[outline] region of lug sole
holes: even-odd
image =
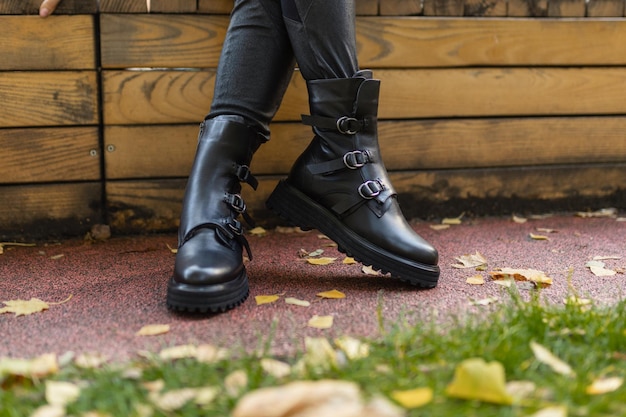
[[[440,273],[439,266],[420,263],[394,254],[371,243],[348,228],[334,215],[328,210],[283,180],[279,183],[266,202],[267,207],[292,224],[305,230],[316,229],[323,233],[336,243],[340,251],[365,265],[370,265],[374,269],[401,281],[423,288],[434,288],[437,284]]]
[[[248,278],[245,269],[244,269],[241,275],[235,279],[226,283],[214,285],[193,285],[177,282],[172,277],[168,283],[166,300],[168,308],[175,311],[194,313],[221,313],[241,305],[248,298],[249,292]]]

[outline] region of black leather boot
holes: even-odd
[[[339,250],[361,262],[396,278],[421,287],[431,288],[437,285],[439,274],[437,250],[412,229],[402,214],[381,157],[377,137],[377,113],[380,81],[372,79],[371,71],[361,71],[351,78],[308,81],[311,116],[303,116],[303,123],[313,126],[315,137],[295,163],[287,179],[280,182],[267,201],[267,206],[292,223],[305,229],[318,229],[338,244]]]
[[[179,233],[179,241],[173,276],[168,283],[167,294],[167,303],[170,308],[181,311],[198,312],[221,312],[241,304],[249,296],[248,280],[243,261],[243,248],[250,252],[241,224],[237,219],[240,214],[246,215],[246,207],[240,195],[242,181],[256,189],[256,179],[250,174],[249,165],[253,154],[260,145],[258,134],[246,125],[241,116],[218,116],[201,123],[196,157],[188,181],[183,203]]]

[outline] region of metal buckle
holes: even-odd
[[[349,135],[353,135],[357,133],[359,128],[359,122],[357,119],[350,117],[344,116],[336,120],[336,125],[337,129],[340,133]],[[356,126],[353,128],[349,125],[356,122]],[[345,127],[344,129],[344,125],[348,125]]]
[[[226,202],[231,205],[231,206],[236,212],[241,213],[245,212],[247,207],[243,199],[240,194],[228,194],[226,198]]]
[[[357,169],[362,167],[369,162],[369,156],[370,156],[368,151],[360,151],[358,150],[356,151],[347,152],[343,157],[343,161],[345,166],[350,169]],[[358,157],[361,156],[361,158]]]
[[[251,176],[251,172],[249,166],[245,165],[237,165],[236,168],[236,174],[240,182],[247,182],[250,176]]]
[[[365,199],[372,199],[379,195],[385,188],[383,183],[378,179],[376,180],[369,180],[361,184],[358,188],[358,192],[361,197]]]
[[[232,219],[232,221],[228,223],[228,225],[232,232],[236,234],[237,235],[242,235],[243,233],[243,229],[242,225],[238,220],[234,219]]]

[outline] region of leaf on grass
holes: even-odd
[[[531,269],[498,268],[494,271],[489,272],[489,274],[494,280],[513,279],[516,281],[528,281],[538,286],[543,287],[551,285],[553,281],[550,277],[546,276],[544,272],[539,270]]]
[[[355,259],[351,257],[345,257],[342,262],[344,264],[355,264],[357,263]]]
[[[257,306],[265,304],[268,304],[273,303],[279,299],[280,299],[280,295],[257,295],[259,296],[255,296],[255,299]]]
[[[485,282],[483,276],[479,275],[475,275],[466,279],[466,283],[470,284],[471,285],[483,285]]]
[[[529,220],[526,218],[514,215],[512,217],[512,221],[519,224],[523,224],[527,222]]]
[[[373,268],[373,266],[369,265],[364,265],[361,269],[362,273],[366,274],[367,275],[380,276],[381,274],[381,273]]]
[[[482,254],[481,255],[478,251],[474,254],[466,254],[459,257],[454,258],[461,263],[457,264],[453,264],[452,267],[459,269],[474,268],[488,264],[487,261]]]
[[[516,381],[510,381],[506,383],[506,389],[509,394],[514,398],[514,402],[518,403],[523,400],[529,399],[536,392],[537,388],[535,383],[531,381],[524,381],[518,380]]]
[[[245,371],[241,370],[237,370],[227,375],[224,381],[224,387],[229,395],[232,397],[237,397],[244,389],[248,384],[248,377]]]
[[[285,300],[286,304],[295,305],[303,307],[309,307],[311,303],[309,301],[297,299],[298,298],[289,297],[287,298],[285,298]]]
[[[584,298],[580,298],[574,295],[571,295],[563,300],[563,303],[567,305],[578,306],[584,306],[589,305],[593,302],[589,299]]]
[[[607,378],[600,378],[593,381],[591,385],[586,388],[586,393],[590,395],[598,395],[616,391],[618,389],[623,385],[624,379],[620,377],[609,377]]]
[[[547,236],[543,235],[539,235],[532,233],[530,233],[529,236],[532,240],[540,240],[545,241],[550,240]]]
[[[295,381],[282,386],[262,388],[248,393],[241,398],[235,407],[232,414],[233,417],[256,417],[261,416],[274,417],[319,416],[346,417],[404,417],[404,411],[391,404],[385,399],[377,397],[366,403],[358,385],[352,382],[331,380],[320,380],[318,381]]]
[[[47,380],[45,383],[45,398],[48,404],[52,405],[63,406],[63,407],[74,402],[79,398],[81,390],[78,385],[64,381],[57,381]]]
[[[0,358],[0,378],[7,376],[19,376],[29,378],[41,378],[58,372],[59,368],[57,357],[56,355],[50,353],[41,355],[32,359],[6,358]]]
[[[332,290],[318,293],[317,296],[322,298],[325,299],[342,299],[346,298],[346,295],[342,292],[334,289]]]
[[[175,389],[162,393],[154,391],[149,393],[148,397],[153,404],[161,410],[167,412],[173,412],[179,410],[196,397],[198,393],[198,389],[192,388],[183,388],[181,389]]]
[[[429,227],[434,230],[436,231],[440,231],[449,229],[452,226],[449,224],[436,224],[434,225],[430,225]]]
[[[549,406],[540,410],[533,414],[527,417],[567,417],[568,415],[567,407],[563,405],[564,406]]]
[[[29,417],[66,417],[66,412],[65,407],[57,405],[42,405],[35,410]]]
[[[369,356],[369,345],[365,343],[358,339],[348,336],[342,336],[334,340],[335,345],[344,352],[348,359],[353,360],[363,359]]]
[[[307,258],[306,260],[309,264],[314,265],[328,265],[334,263],[337,258],[329,257],[320,257],[318,258]]]
[[[209,344],[202,344],[196,347],[195,358],[198,362],[203,363],[215,363],[221,360],[228,358],[229,352],[225,349],[219,348],[213,345]]]
[[[509,405],[513,403],[513,397],[506,391],[506,383],[504,367],[500,362],[495,361],[487,363],[481,358],[470,358],[460,363],[456,368],[453,380],[447,387],[445,392],[449,397],[458,398],[469,400],[477,400],[491,403]]]
[[[586,263],[585,266],[589,268],[592,273],[597,276],[604,277],[617,275],[617,271],[605,268],[605,263],[599,260],[593,260]]]
[[[305,337],[305,350],[306,352],[303,358],[305,364],[314,368],[328,369],[337,364],[337,356],[335,351],[328,340],[325,338],[321,338]]]
[[[536,359],[540,362],[544,364],[549,366],[553,371],[561,375],[570,376],[574,375],[572,368],[566,363],[552,353],[552,352],[542,345],[533,341],[530,342],[530,347]]]
[[[143,326],[140,330],[136,332],[136,336],[152,336],[161,335],[170,332],[170,324],[152,324]]]
[[[260,362],[262,369],[268,374],[276,378],[280,379],[289,376],[291,373],[291,366],[284,362],[270,358],[263,358]]]
[[[109,360],[107,356],[99,353],[82,353],[77,356],[74,361],[75,365],[80,368],[87,369],[95,369],[99,368]]]
[[[599,210],[591,212],[577,212],[576,215],[580,217],[586,218],[609,217],[616,217],[617,213],[617,209],[615,208],[604,208]]]
[[[185,345],[181,345],[165,348],[159,352],[159,358],[163,360],[172,360],[188,358],[192,358],[196,357],[197,353],[197,346],[189,344]]]
[[[308,322],[308,326],[313,328],[322,329],[328,329],[332,327],[333,325],[333,315],[323,316],[314,315]]]
[[[494,280],[493,282],[496,284],[506,288],[510,288],[513,285],[514,281],[513,279],[502,279],[500,280]]]
[[[432,402],[434,396],[432,388],[426,387],[425,387],[408,390],[398,391],[393,391],[391,394],[391,398],[397,402],[403,407],[408,409],[412,409],[421,407]]]

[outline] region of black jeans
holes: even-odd
[[[226,114],[240,115],[265,138],[269,139],[269,124],[277,110],[292,76],[296,61],[304,80],[352,77],[358,70],[355,34],[355,9],[354,0],[236,0],[217,71],[213,103],[208,118]]]

